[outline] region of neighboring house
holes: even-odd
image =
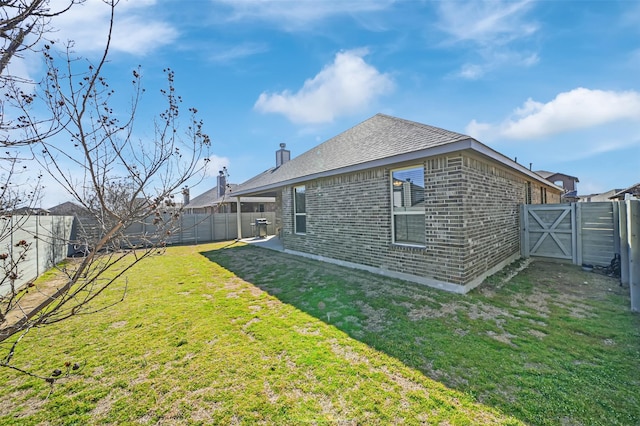
[[[613,189],[602,193],[585,195],[579,195],[579,202],[606,202],[611,201],[611,197],[623,189]]]
[[[577,188],[576,183],[580,183],[577,177],[555,172],[550,172],[541,170],[534,172],[552,183],[564,189],[564,193],[562,196],[562,202],[576,202],[580,199],[577,194]]]
[[[38,215],[41,216],[45,216],[50,215],[50,211],[46,209],[42,208],[32,207],[21,207],[13,210],[10,214],[14,215],[29,216],[34,216]]]
[[[559,203],[562,190],[524,167],[468,136],[386,115],[378,114],[295,158],[279,164],[237,187],[234,194],[242,200],[250,196],[276,195],[276,225],[280,232],[285,251],[404,279],[463,294],[481,283],[484,278],[520,256],[519,205],[525,203]]]
[[[640,183],[636,183],[638,184],[633,185],[614,194],[610,198],[610,200],[615,200],[620,201],[618,200],[633,199],[640,199]]]
[[[217,186],[190,200],[189,199],[189,189],[183,190],[184,202],[184,212],[190,214],[204,213],[208,214],[215,213],[237,213],[237,198],[233,195],[237,184],[227,184],[225,175],[221,171],[217,178]],[[260,196],[262,197],[248,197],[242,199],[240,211],[244,213],[259,212],[271,212],[275,211],[275,197]]]
[[[86,208],[82,206],[72,202],[65,202],[50,208],[49,209],[51,215],[66,216],[85,216],[89,214]]]

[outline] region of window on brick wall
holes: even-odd
[[[306,234],[306,200],[305,185],[294,187],[294,232],[297,234]]]
[[[526,187],[526,197],[525,204],[531,204],[532,202],[532,187],[531,182],[527,182]]]
[[[540,189],[541,200],[541,204],[546,204],[547,202],[547,193],[546,188],[542,187]]]
[[[391,170],[392,203],[392,222],[393,242],[399,244],[425,246],[425,199],[424,166],[415,166],[406,168]]]

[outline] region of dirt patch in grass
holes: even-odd
[[[459,310],[465,309],[465,304],[454,302],[450,302],[434,307],[427,305],[422,306],[418,308],[411,308],[408,313],[408,318],[413,321],[417,321],[429,318],[439,318],[456,315]],[[414,306],[412,303],[408,306]]]
[[[570,317],[578,319],[584,319],[593,317],[597,315],[594,311],[594,303],[601,302],[612,296],[628,296],[629,289],[620,285],[617,279],[596,273],[584,272],[574,265],[554,262],[536,261],[527,271],[527,276],[532,282],[537,283],[534,292],[525,296],[515,297],[512,306],[522,306],[535,311],[542,318],[548,317],[552,309],[559,308],[566,310]]]
[[[351,348],[347,346],[341,345],[339,343],[336,339],[331,339],[329,342],[333,353],[350,363],[370,364],[368,358],[357,353]]]
[[[123,321],[125,320],[121,321],[113,322],[110,326],[110,328],[114,328],[116,329],[125,327],[127,323],[127,321]]]
[[[32,283],[27,283],[21,293],[21,298],[18,304],[6,315],[6,319],[0,329],[11,327],[20,321],[32,315],[32,311],[48,301],[53,300],[52,296],[68,283],[68,278],[62,270],[57,270],[53,269]],[[80,259],[71,259],[65,264],[65,269],[69,269],[80,262]]]
[[[364,322],[365,329],[371,332],[378,332],[383,331],[387,322],[386,315],[387,310],[384,308],[380,308],[376,309],[363,301],[357,301],[356,304],[360,309],[363,314],[365,315],[366,319]]]
[[[37,412],[43,407],[46,402],[46,399],[35,395],[32,389],[22,389],[22,390],[18,390],[11,394],[6,394],[0,398],[0,416],[11,416],[17,419],[27,417]]]

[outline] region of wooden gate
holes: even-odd
[[[553,205],[524,205],[522,215],[522,253],[523,257],[536,256],[576,260],[576,243],[575,208],[573,204],[555,204]]]

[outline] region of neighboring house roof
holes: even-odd
[[[49,215],[50,211],[47,209],[36,207],[22,207],[15,209],[9,214],[18,215]],[[9,212],[3,212],[3,214],[7,213]]]
[[[577,177],[557,172],[552,172],[541,170],[537,171],[534,172],[539,175],[545,179],[549,179],[550,177],[557,176],[563,176],[574,180],[574,181],[579,183],[579,179]]]
[[[633,195],[637,197],[638,196],[640,196],[640,183],[636,183],[638,184],[633,185],[614,194],[613,196],[609,197],[610,199],[624,197],[624,194],[628,193]]]
[[[253,194],[273,189],[283,185],[292,184],[312,179],[394,164],[430,156],[467,149],[473,149],[529,176],[533,179],[551,186],[555,186],[524,167],[482,144],[469,136],[423,124],[382,114],[378,114],[334,137],[276,168],[269,169],[239,186],[235,191],[235,195]]]
[[[87,209],[80,205],[72,202],[66,202],[59,204],[50,208],[49,209],[51,215],[78,215],[87,213]]]
[[[192,199],[184,208],[188,209],[203,208],[211,207],[219,204],[235,202],[238,200],[234,195],[234,190],[240,185],[236,184],[227,184],[227,193],[222,197],[218,196],[218,188],[217,186]],[[246,202],[254,202],[258,203],[275,202],[275,197],[246,197],[241,201]]]
[[[611,189],[611,190],[601,193],[596,193],[583,195],[579,195],[577,196],[581,199],[600,198],[605,198],[607,199],[617,193],[623,190],[621,189]]]
[[[200,195],[191,199],[189,203],[183,207],[188,208],[199,208],[210,207],[223,202],[228,202],[229,196],[221,197],[218,196],[218,187],[216,186]],[[237,187],[237,184],[227,184],[230,189]]]

